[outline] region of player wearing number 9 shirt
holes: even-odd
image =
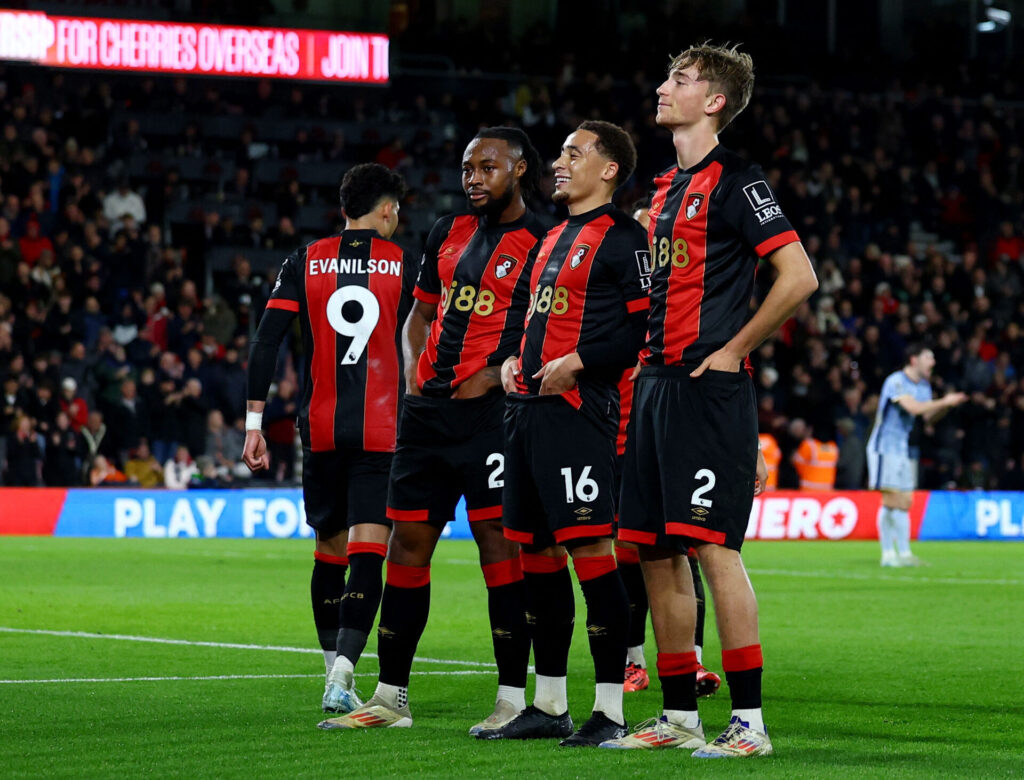
[[[353,683],[353,668],[363,650],[382,595],[381,569],[390,532],[385,503],[388,476],[396,442],[402,375],[400,328],[410,308],[417,263],[389,239],[398,224],[399,203],[406,190],[401,176],[376,163],[354,166],[344,177],[339,192],[346,223],[342,233],[307,245],[285,259],[253,342],[249,364],[247,429],[243,459],[254,472],[267,468],[269,462],[261,430],[262,412],[282,340],[295,316],[300,318],[305,356],[303,399],[297,421],[303,446],[303,490],[306,518],[317,534],[311,590],[314,620],[328,671],[322,706],[326,712],[347,712],[360,705]],[[352,565],[347,587],[344,573]]]
[[[373,698],[357,711],[324,724],[325,728],[403,727],[413,724],[407,696],[411,664],[429,612],[431,555],[446,523],[454,519],[456,504],[463,495],[487,587],[492,641],[498,672],[498,694],[493,713],[471,728],[471,734],[503,724],[524,708],[529,647],[518,545],[504,538],[501,531],[503,468],[502,420],[504,405],[498,367],[518,347],[528,304],[532,249],[544,229],[525,205],[523,194],[535,190],[540,176],[540,159],[522,130],[501,127],[482,129],[464,150],[461,179],[471,213],[445,217],[437,222],[428,237],[415,290],[416,302],[404,331],[407,389],[388,495],[388,516],[395,521],[378,632],[379,682]]]

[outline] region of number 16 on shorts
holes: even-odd
[[[573,468],[569,467],[562,468],[560,472],[564,480],[566,503],[571,504],[578,500],[587,503],[593,502],[599,496],[599,484],[590,477],[592,467],[588,465],[582,468],[574,482]]]

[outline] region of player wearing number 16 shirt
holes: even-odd
[[[339,192],[346,225],[341,234],[310,243],[284,261],[253,342],[249,364],[247,429],[243,460],[256,472],[268,466],[261,426],[262,412],[283,337],[297,315],[300,319],[305,356],[303,400],[297,420],[303,447],[303,490],[306,520],[317,532],[311,591],[314,620],[328,671],[322,706],[326,712],[347,712],[359,706],[352,673],[365,644],[379,605],[382,590],[381,569],[391,528],[384,501],[395,443],[402,377],[400,338],[402,323],[410,308],[417,263],[389,239],[398,225],[399,202],[406,191],[402,178],[379,164],[357,165],[345,174]],[[348,565],[352,569],[346,586],[345,576]]]
[[[374,697],[357,711],[323,724],[325,728],[403,727],[413,724],[407,698],[411,664],[429,613],[431,555],[446,523],[454,519],[456,503],[464,496],[486,586],[493,647],[498,671],[498,693],[493,713],[470,729],[472,734],[501,725],[524,709],[529,647],[518,544],[503,538],[501,495],[504,476],[502,421],[504,405],[499,366],[518,346],[528,305],[532,250],[543,230],[537,218],[526,208],[523,195],[537,189],[541,160],[522,130],[500,127],[481,130],[464,150],[461,179],[471,213],[439,219],[427,239],[415,292],[417,300],[404,331],[407,389],[388,495],[388,516],[395,522],[378,631],[379,681]]]
[[[656,123],[672,132],[677,164],[656,177],[649,230],[653,266],[647,344],[641,355],[626,446],[620,513],[619,538],[638,543],[658,648],[657,664],[663,699],[663,712],[629,736],[605,744],[614,748],[697,747],[694,756],[704,758],[764,755],[773,752],[761,711],[762,652],[759,639],[756,600],[739,555],[755,488],[757,429],[753,382],[743,366],[747,355],[780,326],[818,286],[809,260],[760,168],[720,146],[717,134],[747,105],[753,89],[753,64],[749,54],[706,44],[692,47],[674,59],[659,90]],[[696,604],[691,578],[676,576],[689,546],[694,547],[711,589],[733,709],[729,726],[708,745],[697,710],[695,684],[699,664],[694,647]],[[757,312],[748,315],[758,259],[765,258],[777,270],[776,280]]]
[[[636,165],[636,151],[627,132],[605,121],[585,121],[566,139],[555,165],[555,201],[567,204],[570,218],[547,233],[541,244],[531,279],[531,300],[520,357],[510,357],[503,368],[503,383],[509,392],[505,419],[506,467],[504,498],[505,536],[522,544],[529,613],[533,617],[536,692],[533,705],[501,729],[479,735],[483,739],[563,738],[562,747],[592,746],[627,733],[621,704],[630,604],[613,555],[613,536],[616,442],[619,420],[618,382],[625,367],[633,364],[643,341],[648,305],[644,278],[650,267],[644,229],[610,202],[616,187],[628,179]],[[596,698],[592,716],[575,732],[568,711],[566,674],[575,610],[572,584],[567,565],[568,549],[587,605],[587,629],[596,678]]]

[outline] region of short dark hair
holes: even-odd
[[[909,364],[912,357],[917,357],[924,352],[932,349],[930,345],[922,341],[910,343],[906,348],[904,354],[905,364]]]
[[[595,148],[604,157],[618,164],[618,172],[614,183],[617,187],[626,182],[635,169],[637,160],[636,150],[630,135],[617,125],[606,121],[598,120],[588,120],[581,123],[577,129],[594,133],[597,137]]]
[[[543,163],[539,154],[524,131],[518,128],[507,126],[496,126],[479,129],[473,139],[491,138],[505,141],[510,147],[516,149],[522,158],[527,164],[527,169],[524,175],[519,180],[520,190],[526,198],[540,192]]]
[[[358,219],[371,212],[385,197],[400,202],[406,194],[406,185],[403,176],[378,163],[367,163],[354,166],[345,173],[340,186],[340,205],[348,219]]]

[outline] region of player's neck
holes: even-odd
[[[611,193],[599,193],[566,205],[570,216],[575,216],[589,212],[608,204],[611,203]]]
[[[697,125],[679,126],[673,128],[673,144],[676,150],[677,163],[679,167],[685,170],[693,167],[702,161],[719,143],[717,133],[709,123],[702,123]]]
[[[344,230],[372,230],[384,236],[379,220],[370,214],[356,219],[346,219]]]
[[[916,383],[921,380],[921,376],[914,368],[907,366],[909,367],[904,367],[903,372],[912,382]]]
[[[513,201],[501,214],[497,221],[500,225],[514,222],[522,217],[525,213],[527,209],[524,201],[521,196],[517,196]]]

